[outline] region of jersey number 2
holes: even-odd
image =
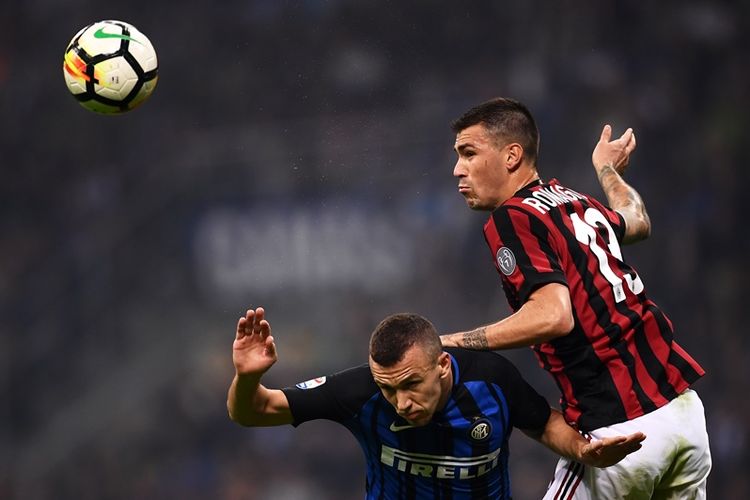
[[[622,278],[616,274],[609,264],[608,254],[597,242],[596,226],[603,226],[608,232],[608,244],[609,253],[622,262],[622,253],[613,229],[606,218],[599,210],[589,207],[584,213],[584,221],[575,213],[571,214],[576,239],[581,243],[589,247],[598,260],[600,272],[612,287],[615,300],[618,303],[626,299],[623,287],[623,277],[631,292],[637,295],[643,291],[644,286],[640,277],[634,272],[634,278],[629,274],[624,274]]]

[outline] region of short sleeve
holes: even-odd
[[[550,407],[545,398],[541,395],[523,378],[518,370],[510,361],[496,353],[491,353],[499,358],[496,363],[503,365],[501,370],[495,370],[495,373],[501,373],[502,378],[496,379],[496,383],[500,386],[507,400],[510,413],[510,421],[513,426],[520,429],[535,431],[543,429],[546,425],[550,414]]]
[[[332,375],[319,377],[282,389],[287,398],[295,427],[307,421],[321,419],[343,422],[356,416],[362,406],[369,398],[378,393],[377,387],[373,382],[368,365],[362,365]]]
[[[485,236],[494,258],[495,266],[502,275],[505,289],[512,307],[516,309],[525,302],[534,290],[549,283],[558,283],[568,286],[558,253],[555,248],[554,238],[549,229],[537,216],[515,207],[501,207],[492,214],[485,226]]]
[[[592,205],[596,208],[605,216],[613,230],[618,241],[621,245],[626,231],[626,226],[624,218],[620,213],[604,205],[597,200],[589,197],[588,199]]]

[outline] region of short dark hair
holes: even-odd
[[[511,98],[498,97],[485,102],[474,107],[469,110],[451,124],[452,131],[457,134],[467,128],[479,124],[483,124],[497,140],[518,142],[524,148],[524,156],[535,165],[539,151],[539,132],[533,116],[525,105]]]
[[[371,359],[381,366],[390,367],[402,360],[406,352],[415,344],[419,345],[430,355],[434,355],[436,361],[442,350],[442,345],[437,331],[431,322],[418,314],[408,313],[399,313],[387,317],[378,324],[370,337],[369,351]]]

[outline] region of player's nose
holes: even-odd
[[[398,392],[396,396],[396,408],[399,413],[408,413],[412,403],[408,395],[408,394],[402,392]]]
[[[453,175],[455,177],[463,177],[467,175],[467,170],[461,159],[458,159],[455,165],[454,164]]]

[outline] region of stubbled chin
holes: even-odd
[[[466,202],[468,207],[473,210],[478,211],[490,211],[494,210],[494,207],[488,206],[486,204],[482,204],[479,199],[475,198],[466,198]]]
[[[467,197],[466,202],[469,208],[473,210],[482,210],[482,208],[479,204],[478,200],[472,198],[468,198]]]

